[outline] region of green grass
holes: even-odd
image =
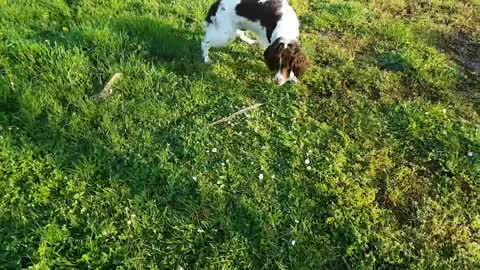
[[[237,42],[212,52],[213,65],[201,64],[199,45],[203,34],[202,20],[212,0],[156,1],[126,0],[2,0],[0,6],[0,269],[129,268],[186,269],[472,269],[480,267],[480,70],[480,4],[479,0],[387,1],[291,0],[302,21],[302,44],[313,65],[301,84],[277,87],[262,60],[261,48]],[[117,71],[125,74],[107,100],[97,102],[93,97]],[[213,122],[253,103],[265,103],[262,107],[227,123],[209,126]]]

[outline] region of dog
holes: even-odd
[[[264,61],[269,69],[276,72],[274,80],[278,85],[282,85],[288,81],[298,82],[301,75],[305,73],[309,66],[309,62],[307,58],[300,48],[299,35],[300,24],[295,12],[287,0],[217,0],[210,8],[205,19],[204,24],[206,31],[204,38],[201,45],[203,59],[205,63],[210,63],[209,53],[209,49],[223,47],[238,37],[249,44],[259,43],[264,49]],[[247,30],[252,32],[256,36],[257,40],[250,39],[245,33]]]

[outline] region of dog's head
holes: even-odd
[[[279,85],[281,85],[290,80],[297,82],[303,73],[305,73],[309,66],[309,62],[307,58],[301,50],[299,42],[295,41],[286,42],[279,38],[266,49],[264,53],[264,60],[270,70],[277,72],[274,79]]]

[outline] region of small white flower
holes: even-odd
[[[270,176],[273,178],[271,179],[275,179],[275,175]]]
[[[294,246],[295,246],[296,242],[295,240],[292,240],[291,245]]]
[[[425,112],[425,115],[429,115],[429,112]]]
[[[222,161],[221,166],[225,166],[225,163],[223,162]]]
[[[195,181],[197,181],[197,177],[195,176],[194,176],[191,178]]]
[[[447,109],[442,109],[442,111],[445,115],[447,113]]]
[[[131,225],[132,221],[131,223],[131,220],[128,220],[127,223],[129,225]]]
[[[229,160],[228,159],[224,162],[229,163]]]
[[[217,148],[213,148],[212,151],[214,153],[216,153],[217,152]]]
[[[305,162],[306,165],[309,165],[310,164],[310,160],[308,159],[306,159]]]
[[[447,135],[447,131],[445,130],[444,129],[442,133],[445,135]]]
[[[251,164],[252,165],[255,163],[252,161]]]
[[[11,82],[11,86],[14,86],[14,82],[12,80]]]
[[[135,214],[131,214],[131,218],[133,219],[137,216]]]
[[[466,154],[470,157],[474,156],[473,155],[473,152],[470,151]]]
[[[311,166],[307,166],[307,170],[311,170],[313,168]]]
[[[298,224],[299,222],[299,220],[297,219],[295,219],[295,223]]]
[[[264,176],[263,174],[259,174],[259,177],[258,175],[259,180],[263,180]]]

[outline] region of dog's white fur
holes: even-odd
[[[269,42],[266,29],[261,25],[259,21],[252,21],[244,17],[237,15],[235,9],[242,0],[221,0],[218,10],[215,16],[211,18],[212,23],[205,22],[206,32],[202,43],[203,59],[205,63],[210,63],[209,50],[212,46],[218,48],[226,45],[237,37],[249,44],[254,44],[258,42],[265,50],[271,43],[280,38],[285,45],[293,41],[298,41],[299,37],[299,30],[300,24],[296,14],[290,5],[287,0],[282,0],[283,2],[279,11],[281,15],[273,32]],[[279,70],[274,79],[280,85],[290,80],[297,82],[297,78],[292,73],[289,78],[284,78]],[[251,31],[256,36],[257,41],[248,38],[241,29],[245,29]],[[261,0],[260,3],[269,1],[270,0]]]

